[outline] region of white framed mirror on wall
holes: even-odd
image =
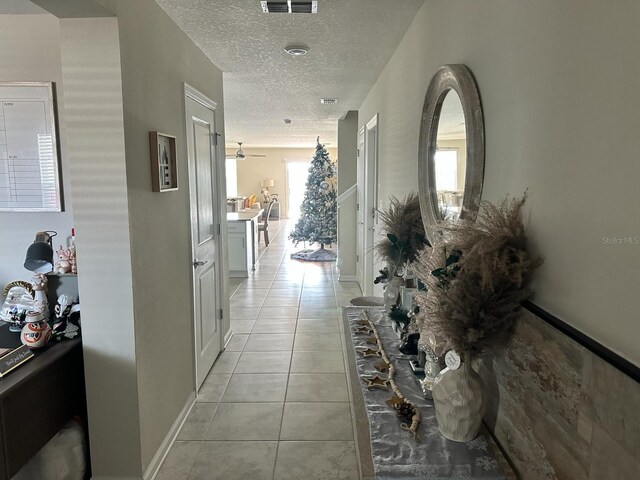
[[[482,190],[484,174],[484,121],[478,88],[472,73],[465,65],[453,64],[440,67],[430,82],[424,101],[420,133],[418,159],[419,193],[422,217],[428,239],[432,244],[438,224],[444,219],[474,218],[478,211]]]

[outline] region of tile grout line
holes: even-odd
[[[272,473],[272,480],[275,480],[276,471],[281,438],[284,418],[284,413],[290,378],[293,358],[293,352],[298,323],[300,302],[304,286],[304,271],[303,273],[302,287],[300,289],[298,304],[298,310],[296,316],[293,339],[291,345],[291,354],[289,360],[289,365],[286,382],[284,396],[282,404],[282,412],[280,422],[280,426],[278,434],[278,440],[276,444],[276,450],[274,463]],[[280,266],[285,262],[286,252],[281,261]]]

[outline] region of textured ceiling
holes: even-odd
[[[167,13],[222,71],[224,80],[225,130],[227,145],[232,147],[239,140],[247,147],[307,147],[315,145],[315,138],[319,135],[323,143],[336,144],[337,121],[349,111],[358,108],[397,46],[424,0],[318,0],[318,14],[264,14],[258,0],[155,0]],[[311,48],[306,56],[294,58],[284,52],[284,47],[292,43],[303,43]],[[320,97],[338,97],[337,105],[320,105]],[[284,125],[284,118],[292,119],[292,125]]]

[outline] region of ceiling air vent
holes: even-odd
[[[321,98],[321,104],[337,104],[338,100],[337,98]]]
[[[260,2],[264,13],[317,13],[317,0],[287,0],[273,1],[268,0]]]

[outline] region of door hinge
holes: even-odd
[[[376,210],[375,207],[373,207],[371,213],[371,217],[375,219]]]
[[[359,211],[360,210],[360,206],[358,202],[356,205],[356,210]]]
[[[360,155],[360,149],[357,149],[357,157],[361,156]]]
[[[357,254],[356,257],[356,262],[359,262],[360,260],[359,254]]]
[[[218,144],[218,138],[220,135],[219,133],[215,132],[212,135],[212,144],[215,146],[219,145]]]
[[[223,308],[219,309],[219,317],[220,319],[224,319],[223,309],[221,309]]]
[[[218,235],[221,235],[221,224],[219,224],[218,223],[217,228]]]

